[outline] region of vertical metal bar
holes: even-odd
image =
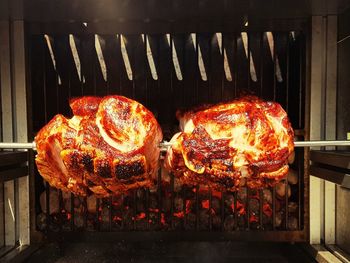
[[[246,203],[246,217],[247,229],[250,230],[250,190],[248,186],[247,188]]]
[[[125,228],[125,207],[124,203],[125,195],[123,194],[122,193],[121,200],[122,198],[121,203],[121,208],[122,212],[121,217],[122,215],[121,229],[124,230]]]
[[[63,213],[62,213],[64,209],[63,206],[63,202],[62,191],[60,190],[58,190],[58,194],[59,206],[59,223],[60,221],[59,228],[61,232],[62,230],[62,228],[64,221]],[[66,213],[68,212],[66,211],[65,211]]]
[[[71,231],[74,231],[75,230],[74,217],[75,217],[74,212],[74,194],[71,193],[70,199],[71,203],[71,212],[70,210],[71,216]]]
[[[263,191],[261,188],[259,191],[259,218],[260,230],[264,229],[263,228],[263,206],[264,200],[263,195]]]
[[[199,103],[199,79],[201,78],[200,74],[199,63],[199,56],[198,45],[199,47],[198,39],[198,35],[199,34],[195,33],[195,37],[196,45],[195,51],[197,70],[197,74],[195,90],[195,96],[196,97],[192,98],[192,105],[197,105],[195,104]]]
[[[18,179],[15,179],[14,182],[14,209],[15,227],[14,231],[15,233],[15,242],[18,243],[19,241],[19,229],[20,225],[19,210],[19,194]]]
[[[136,230],[136,224],[138,211],[137,210],[137,197],[136,190],[132,190],[133,200],[133,219],[134,217],[133,224],[133,229]]]
[[[183,226],[185,230],[187,227],[187,215],[186,211],[187,213],[186,205],[187,201],[186,203],[186,190],[184,184],[182,187],[183,196],[182,194],[183,198],[183,211],[184,215],[183,220]]]
[[[287,44],[286,51],[287,52],[286,57],[286,80],[285,78],[286,84],[286,109],[285,109],[288,114],[289,110],[289,78],[290,60],[290,33],[288,32],[287,40]],[[299,128],[301,128],[300,125]]]
[[[199,185],[196,185],[195,200],[196,204],[195,202],[196,208],[196,230],[200,229],[199,228]]]
[[[298,149],[296,152],[297,158],[298,164],[297,162],[298,168],[298,230],[301,230],[301,224],[302,216],[301,214],[303,210],[302,203],[303,205],[302,199],[302,195],[301,195],[303,187],[303,173],[304,175],[303,166],[303,155],[299,153],[301,152]],[[304,151],[303,148],[302,151]]]
[[[298,48],[299,52],[299,127],[303,127],[304,126],[302,122],[303,112],[304,103],[303,102],[303,85],[304,75],[303,75],[305,70],[304,68],[302,46],[300,39],[302,37],[299,37],[298,45],[299,49]]]
[[[235,191],[234,194],[234,226],[237,231],[238,228],[238,218],[237,203],[237,191]]]
[[[100,225],[101,227],[100,220],[100,198],[96,198],[96,219],[95,217],[96,223],[96,227],[99,232],[100,230]]]
[[[234,98],[236,98],[238,94],[237,93],[237,73],[238,69],[237,65],[238,57],[237,53],[238,47],[237,47],[238,45],[237,40],[238,42],[237,35],[238,34],[234,34],[234,49],[233,60],[234,58],[233,65],[233,71],[234,91]]]
[[[87,228],[87,219],[88,215],[87,208],[87,197],[85,196],[83,200],[83,206],[84,210],[83,221],[84,230],[88,229]]]
[[[223,69],[221,73],[222,73],[221,76],[221,93],[220,100],[223,101],[225,84],[225,77],[226,79],[225,72],[224,58],[225,46],[225,37],[223,33],[221,33],[221,60],[223,61],[221,61]],[[211,68],[212,70],[212,66],[211,64]],[[210,226],[211,228],[211,225]]]
[[[275,185],[272,189],[272,218],[273,230],[275,230],[276,226],[276,188]]]
[[[276,101],[277,93],[276,86],[277,88],[276,81],[276,42],[273,47],[273,64],[274,68],[273,77],[273,100]],[[275,36],[274,39],[276,39]],[[272,34],[274,34],[273,32]]]
[[[46,185],[45,191],[46,195],[46,223],[47,229],[45,230],[49,231],[50,227],[49,227],[51,222],[50,217],[50,187],[48,183],[46,181],[45,185]]]
[[[113,209],[112,196],[110,196],[109,199],[109,231],[113,230],[112,229],[113,217]]]
[[[0,247],[1,247],[5,245],[5,222],[4,218],[5,212],[4,193],[4,184],[2,183],[0,183],[0,219]]]
[[[259,56],[260,72],[260,85],[259,96],[261,97],[263,93],[263,89],[264,75],[264,65],[263,61],[264,45],[264,32],[261,32],[260,35],[260,52]]]
[[[251,84],[251,79],[250,64],[251,60],[250,51],[251,53],[250,48],[250,40],[251,38],[248,30],[246,31],[247,35],[247,71],[248,69],[247,77],[248,75],[247,82],[247,88],[250,92]]]
[[[171,171],[170,176],[170,184],[171,200],[171,205],[170,209],[171,217],[170,216],[171,222],[171,227],[173,230],[174,226],[174,197],[175,199],[174,192],[174,175]]]
[[[150,200],[149,202],[149,197],[150,193],[149,188],[146,188],[145,191],[146,211],[147,226],[147,230],[150,230],[150,217],[149,208],[150,210],[149,204]]]
[[[161,184],[161,169],[159,169],[158,172],[157,190],[158,196],[158,225],[160,229],[162,227],[161,222],[162,206],[162,201]]]
[[[208,210],[209,214],[209,229],[211,232],[212,228],[212,191],[210,188],[209,193],[209,212]]]
[[[286,177],[285,188],[285,194],[286,192],[285,197],[285,228],[287,231],[288,227],[288,185],[289,187],[288,182]]]
[[[224,230],[225,214],[225,192],[221,192],[221,230]]]

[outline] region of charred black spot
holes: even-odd
[[[109,178],[113,177],[111,175],[111,168],[109,164],[110,163],[104,162],[97,164],[97,175],[103,178]]]
[[[92,187],[96,185],[91,181],[89,180],[86,180],[87,184],[88,187]]]
[[[94,172],[93,171],[93,161],[90,155],[86,154],[83,154],[82,158],[82,162],[86,170],[90,173]]]
[[[130,179],[131,177],[143,174],[145,172],[143,164],[140,162],[134,162],[131,164],[118,164],[115,168],[115,174],[118,179]]]
[[[219,183],[223,186],[229,188],[234,187],[235,183],[234,185],[234,179],[230,177],[224,176],[226,177],[223,177],[219,179]]]
[[[70,164],[72,168],[79,168],[79,156],[78,152],[75,151],[71,153],[70,158],[70,162],[71,162]]]

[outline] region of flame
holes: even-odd
[[[140,214],[136,216],[136,219],[142,219],[146,218],[146,214],[143,212],[140,213]]]
[[[202,207],[205,209],[209,209],[210,204],[209,201],[210,200],[203,200],[202,203]]]
[[[253,223],[252,222],[258,223],[257,222],[259,221],[257,216],[255,214],[251,214],[249,220],[249,222]]]
[[[185,209],[186,213],[186,214],[190,213],[191,204],[190,200],[186,200],[186,208],[185,206],[186,210]]]
[[[67,213],[66,216],[67,214],[67,220],[70,220],[72,216],[71,217],[71,213]]]
[[[246,213],[244,204],[240,203],[242,202],[237,201],[237,206],[236,204],[237,211],[239,215],[245,215]],[[231,203],[231,208],[234,213],[235,209],[234,203]]]
[[[222,193],[217,191],[212,190],[214,191],[212,191],[212,196],[215,197],[219,198],[220,200],[222,197]]]
[[[115,215],[113,218],[113,221],[122,221],[122,218],[118,216]]]
[[[264,203],[263,206],[263,212],[266,216],[271,217],[272,215],[272,211],[271,207],[268,203]]]
[[[184,216],[184,212],[182,211],[180,212],[175,213],[172,215],[178,218],[183,218]]]

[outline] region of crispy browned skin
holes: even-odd
[[[294,152],[294,145],[293,141],[294,133],[286,113],[278,103],[262,101],[256,97],[249,96],[228,103],[216,105],[204,110],[192,112],[182,117],[186,120],[181,122],[183,131],[175,135],[171,141],[173,145],[169,149],[165,158],[165,166],[171,171],[185,184],[195,184],[199,183],[208,185],[218,190],[235,190],[245,181],[249,187],[256,188],[274,184],[286,175],[288,171],[288,157]]]
[[[72,100],[70,104],[75,117],[68,119],[61,115],[57,115],[44,127],[40,130],[35,139],[37,150],[36,163],[39,172],[51,186],[80,195],[85,195],[90,191],[100,197],[104,197],[114,194],[119,194],[131,189],[143,186],[149,186],[155,176],[158,166],[159,150],[158,146],[162,138],[162,132],[153,114],[142,105],[130,99],[120,96],[109,96],[104,98],[92,97],[84,97]]]

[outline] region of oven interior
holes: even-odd
[[[286,1],[282,3],[251,1],[197,1],[190,3],[183,1],[118,1],[47,3],[36,1],[30,3],[5,4],[1,28],[4,36],[1,49],[6,52],[7,42],[10,55],[0,58],[9,64],[8,69],[2,68],[2,141],[33,141],[37,132],[56,114],[71,116],[69,98],[90,95],[102,96],[116,94],[132,98],[140,102],[153,112],[161,126],[166,142],[179,130],[175,111],[231,100],[247,94],[278,102],[287,112],[294,129],[296,141],[315,139],[342,139],[345,128],[341,119],[336,121],[339,137],[327,138],[327,97],[330,89],[338,89],[338,111],[345,120],[346,91],[342,91],[348,80],[343,72],[345,65],[339,54],[349,54],[342,45],[338,52],[339,72],[333,88],[329,75],[333,65],[328,53],[331,49],[332,19],[339,17],[337,27],[346,45],[347,27],[346,1],[327,1],[316,3],[305,1]],[[126,260],[133,256],[138,260],[161,257],[169,250],[170,260],[195,257],[201,261],[213,260],[223,253],[224,258],[244,258],[243,254],[252,254],[251,258],[274,261],[309,262],[316,249],[307,245],[313,240],[312,199],[318,195],[312,190],[315,184],[310,177],[310,153],[308,148],[296,148],[294,162],[290,165],[291,171],[286,179],[275,187],[255,190],[244,187],[235,192],[217,192],[200,185],[192,187],[178,184],[175,177],[163,168],[161,153],[157,184],[153,187],[140,189],[108,198],[80,197],[51,188],[46,184],[36,170],[33,151],[2,151],[2,201],[4,212],[1,218],[3,238],[3,257],[33,261],[48,257],[52,252],[58,258],[71,249],[74,260],[82,257],[80,248],[85,247],[87,258],[97,254],[94,260],[108,260],[114,257]],[[318,164],[322,161],[312,159],[311,172],[329,168],[333,170],[333,164]],[[327,227],[325,219],[320,221],[320,244],[326,244]],[[343,200],[347,198],[346,188],[336,186],[339,205],[344,206]],[[320,138],[316,138],[313,116],[325,117],[320,124]],[[9,135],[5,107],[11,107],[13,124]],[[320,214],[327,214],[327,196],[320,197]],[[313,92],[315,71],[323,87],[319,93]],[[22,218],[27,218],[27,243],[22,240]],[[319,50],[314,37],[321,31],[320,39],[326,43]],[[343,252],[348,250],[347,238],[338,238]],[[25,100],[25,117],[21,118],[20,96]],[[338,213],[335,217],[346,230],[344,215]],[[25,121],[25,140],[19,134]],[[21,208],[27,196],[26,216]],[[321,67],[318,72],[316,55],[320,57]],[[321,111],[312,111],[319,100]],[[319,188],[327,189],[327,184],[322,181]],[[25,85],[21,93],[15,85]],[[27,189],[28,195],[20,195],[23,189]],[[10,92],[5,90],[6,83],[11,86]],[[213,256],[205,251],[213,248]],[[7,96],[11,97],[10,104],[6,100]],[[22,242],[26,249],[21,252]],[[21,76],[18,68],[24,69]],[[194,256],[188,251],[197,251]],[[20,74],[22,82],[16,80]],[[334,42],[339,41],[337,33]]]

